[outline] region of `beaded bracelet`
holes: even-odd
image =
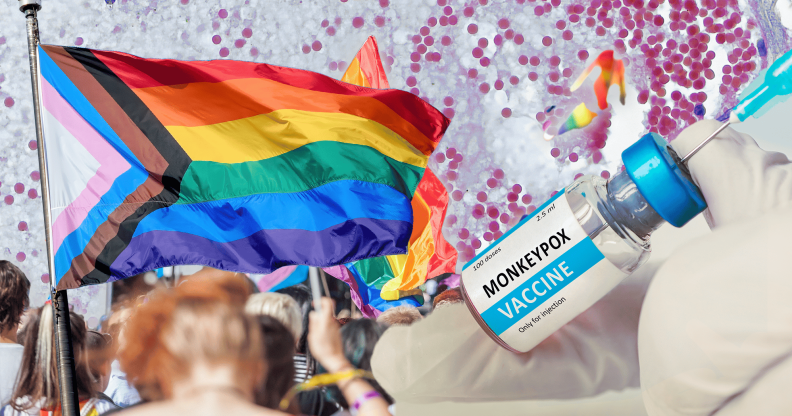
[[[374,390],[372,390],[367,392],[360,395],[355,401],[350,409],[350,411],[353,416],[357,415],[359,408],[366,402],[377,397],[382,397],[380,393]]]

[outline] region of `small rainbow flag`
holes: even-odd
[[[559,128],[558,135],[560,135],[568,131],[585,127],[589,125],[598,114],[590,111],[584,103],[580,103],[572,112],[563,125]]]
[[[623,106],[626,98],[624,66],[622,60],[614,60],[614,50],[605,50],[595,60],[580,76],[573,84],[570,90],[574,91],[580,87],[588,76],[597,65],[601,68],[601,73],[594,83],[594,91],[598,101],[599,108],[604,110],[607,106],[607,93],[611,85],[619,85],[620,91],[620,101]]]
[[[244,273],[267,273],[286,265],[332,266],[371,257],[406,253],[413,220],[411,200],[430,156],[447,128],[450,121],[430,105],[405,91],[375,90],[346,84],[312,72],[249,62],[227,61],[188,61],[145,59],[122,53],[43,45],[39,50],[44,132],[49,165],[56,284],[59,290],[116,280],[170,264],[197,264]]]

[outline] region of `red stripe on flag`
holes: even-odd
[[[373,36],[370,36],[364,44],[356,56],[361,70],[366,78],[371,88],[384,89],[390,88],[384,68],[381,61],[376,40]]]
[[[435,144],[440,141],[450,122],[441,112],[413,94],[399,90],[378,90],[348,84],[314,72],[265,64],[227,60],[199,61],[185,61],[162,59],[145,59],[119,52],[92,50],[93,54],[98,58],[132,89],[160,86],[176,86],[197,82],[220,82],[232,79],[257,78],[265,78],[287,85],[314,91],[350,96],[362,96],[375,98],[389,107],[405,120],[413,125]]]

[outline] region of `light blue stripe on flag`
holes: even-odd
[[[288,275],[285,279],[268,290],[270,292],[274,292],[280,289],[296,285],[301,283],[305,281],[308,276],[309,266],[302,265],[298,265],[292,273]]]
[[[598,250],[591,239],[586,237],[550,264],[546,266],[481,314],[482,318],[495,333],[500,335],[538,307],[545,301],[591,268],[600,261],[604,259],[604,255]],[[561,263],[569,276],[565,274],[561,267]],[[538,292],[544,292],[541,296]]]

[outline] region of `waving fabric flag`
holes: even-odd
[[[302,265],[298,266],[293,265],[282,267],[269,274],[265,275],[252,274],[248,277],[255,283],[261,292],[273,292],[283,288],[299,284],[307,280],[309,267]]]
[[[123,53],[42,45],[40,58],[44,127],[51,183],[56,279],[58,290],[115,280],[160,267],[177,264],[201,264],[220,269],[250,273],[269,273],[282,266],[299,264],[325,267],[370,257],[405,253],[412,228],[411,199],[430,156],[450,122],[438,111],[412,94],[395,90],[374,90],[345,84],[317,73],[256,63],[229,61],[184,61],[143,59]]]
[[[431,170],[427,168],[412,201],[414,223],[407,254],[360,260],[356,262],[357,268],[351,270],[358,276],[370,271],[382,271],[383,275],[370,277],[376,284],[376,297],[373,290],[367,298],[378,303],[380,297],[385,300],[392,301],[421,294],[419,287],[428,279],[445,273],[454,273],[457,257],[456,251],[442,236],[442,227],[449,200],[447,190]],[[343,76],[342,81],[375,88],[388,88],[388,82],[380,58],[375,38],[371,36],[365,43]],[[362,280],[367,288],[371,288],[366,275]]]
[[[390,87],[379,54],[378,46],[375,37],[370,36],[356,55],[342,77],[342,81],[360,86],[381,89],[386,89]]]
[[[393,277],[387,264],[387,260],[383,257],[377,257],[371,261],[351,263],[343,266],[336,266],[322,269],[327,273],[349,284],[352,300],[365,317],[376,318],[381,313],[390,308],[401,306],[419,307],[424,304],[422,292],[418,291],[416,295],[403,297],[397,300],[386,300],[382,298],[380,292],[383,285]]]

